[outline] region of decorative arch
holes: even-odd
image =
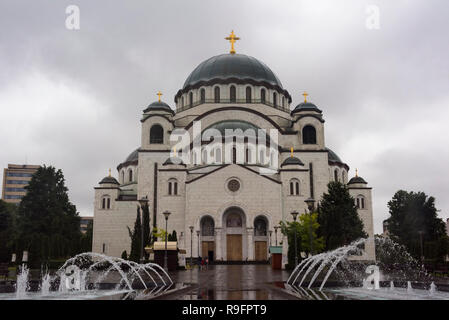
[[[267,236],[268,234],[268,220],[265,216],[261,215],[258,215],[254,220],[254,235],[257,236]]]
[[[103,195],[100,202],[100,209],[107,210],[109,210],[111,207],[111,197],[108,195]]]
[[[200,230],[201,236],[214,236],[215,230],[215,222],[212,216],[208,215],[204,215],[206,216],[202,216],[200,220]]]
[[[356,201],[356,205],[357,209],[365,209],[366,207],[366,205],[365,196],[364,196],[360,194],[358,196],[357,194]]]
[[[310,125],[307,125],[303,128],[302,133],[303,144],[315,144],[317,143],[316,136],[316,130],[314,126]]]
[[[289,187],[289,194],[292,195],[299,196],[300,194],[300,181],[298,179],[294,178],[290,180]]]
[[[150,132],[150,144],[163,144],[164,136],[164,131],[162,126],[158,124],[155,124],[151,127]]]

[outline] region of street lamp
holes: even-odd
[[[296,245],[297,240],[296,229],[296,223],[294,225],[294,243],[295,261],[295,268],[298,264],[297,249],[297,243]],[[296,222],[296,219],[298,214],[297,210],[290,213],[293,217],[294,222]]]
[[[189,226],[189,227],[191,234],[191,253],[190,262],[190,266],[192,269],[193,253],[193,232],[194,226]]]
[[[278,246],[277,235],[277,233],[279,226],[274,226],[275,232],[275,240],[276,246]]]
[[[309,198],[305,200],[305,202],[308,208],[309,212],[309,232],[310,250],[310,254],[313,255],[313,248],[312,229],[312,223],[311,215],[314,210],[315,205],[314,207],[315,200],[311,197],[309,197]]]
[[[168,218],[171,213],[168,211],[164,211],[163,214],[165,218],[166,224],[165,244],[165,252],[164,263],[164,267],[168,272],[168,262],[167,249],[167,245],[168,227]]]
[[[200,231],[198,230],[195,232],[197,233],[198,241],[198,257],[200,257]]]
[[[146,195],[139,200],[138,201],[140,205],[141,209],[141,219],[142,223],[141,228],[141,243],[140,262],[143,263],[144,261],[144,224],[143,213],[144,207],[148,205],[149,200],[148,199]]]
[[[274,231],[270,230],[269,232],[270,238],[270,247],[272,244],[272,232]]]

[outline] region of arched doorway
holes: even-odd
[[[223,225],[225,226],[226,242],[226,261],[243,261],[243,241],[243,236],[246,225],[245,215],[242,209],[235,207],[231,207],[226,210],[223,216]]]
[[[215,243],[214,239],[215,231],[214,233],[215,228],[215,224],[213,218],[209,216],[203,216],[200,222],[201,230],[201,258],[208,258],[210,262],[214,261],[215,257]]]
[[[268,223],[267,219],[263,216],[257,216],[254,221],[254,245],[255,261],[266,261],[268,258]]]

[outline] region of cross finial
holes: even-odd
[[[235,54],[236,52],[234,47],[234,43],[238,40],[240,40],[240,38],[235,36],[233,29],[230,35],[231,36],[224,38],[227,40],[231,43],[231,47],[230,54]]]
[[[173,149],[174,156],[176,157],[177,156],[176,147],[176,145]]]
[[[307,101],[307,98],[308,94],[309,93],[305,92],[302,94],[304,97],[304,103],[308,102]]]
[[[293,156],[293,147],[290,148],[291,156],[292,158]]]
[[[356,168],[355,172],[356,170],[356,177],[358,177],[358,169]]]
[[[158,102],[161,102],[161,96],[163,95],[159,90],[157,93],[158,98]]]
[[[111,169],[109,167],[109,177],[111,177]]]

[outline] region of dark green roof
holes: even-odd
[[[152,103],[143,111],[146,112],[154,110],[161,110],[168,111],[172,113],[174,113],[173,109],[171,109],[169,105],[166,103],[162,101],[156,101]]]
[[[177,157],[176,156],[173,160],[172,157],[168,157],[170,158],[167,158],[165,162],[163,163],[164,167],[166,165],[179,165],[186,166],[183,162],[181,158]],[[173,162],[174,159],[176,159],[175,161],[176,163]]]
[[[126,162],[137,161],[138,159],[138,152],[139,148],[136,149],[130,154],[129,155],[124,162]]]
[[[175,100],[183,93],[193,88],[198,88],[203,85],[212,85],[216,83],[251,83],[254,85],[262,85],[280,91],[291,101],[291,97],[283,87],[281,82],[270,68],[265,64],[256,58],[242,54],[221,54],[210,58],[204,61],[197,66],[186,79],[182,89],[178,91]]]
[[[281,167],[282,167],[286,165],[297,165],[304,166],[304,164],[301,160],[296,157],[290,157],[286,159],[285,159],[281,165]]]
[[[328,148],[325,149],[328,151],[328,160],[332,162],[336,162],[343,163],[343,162],[340,158],[335,152]]]
[[[98,183],[101,184],[117,184],[117,185],[119,184],[117,180],[113,177],[112,176],[108,176],[104,178]]]
[[[302,111],[316,111],[314,112],[322,113],[322,110],[321,110],[314,104],[310,102],[302,102],[296,106],[292,112],[293,113],[299,112]]]
[[[367,184],[367,183],[362,177],[358,176],[351,178],[349,182],[347,183],[350,184],[357,184],[355,183]]]
[[[208,129],[215,129],[219,131],[223,135],[221,136],[225,136],[225,130],[228,129],[233,130],[240,129],[244,132],[248,129],[253,129],[256,135],[258,134],[258,129],[261,129],[260,128],[248,122],[240,120],[224,120],[219,122],[218,122],[211,125],[204,130],[205,131]]]

